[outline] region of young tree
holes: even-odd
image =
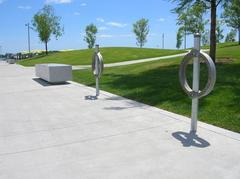
[[[208,21],[203,19],[203,16],[205,12],[205,9],[202,3],[198,3],[200,4],[195,4],[194,6],[190,8],[185,10],[186,11],[180,11],[182,12],[178,14],[177,25],[181,26],[180,27],[178,31],[178,37],[182,37],[190,34],[200,33],[200,34],[204,33],[205,26],[208,22]]]
[[[149,27],[148,22],[149,22],[148,20],[143,18],[144,19],[141,19],[135,23],[133,25],[133,32],[135,33],[137,41],[137,45],[140,46],[141,49],[147,41],[147,36],[149,33]]]
[[[84,41],[86,41],[88,45],[89,50],[90,49],[94,47],[96,40],[96,35],[98,31],[97,27],[93,24],[89,24],[86,28],[85,30],[86,34],[85,38],[84,36]]]
[[[235,42],[236,40],[235,41],[236,35],[236,30],[234,29],[232,29],[226,36],[225,42]]]
[[[63,27],[60,26],[61,17],[56,16],[54,11],[53,7],[49,5],[45,5],[38,13],[34,15],[32,22],[32,24],[36,31],[38,32],[40,40],[45,44],[46,56],[48,53],[48,43],[51,39],[52,34],[57,39],[62,35],[64,31]]]
[[[201,42],[202,40],[202,45],[209,45],[210,43],[210,37],[209,30],[206,30],[202,35]]]
[[[180,49],[180,48],[182,44],[182,42],[183,34],[181,30],[178,30],[177,37],[177,41],[176,48],[179,49]]]
[[[196,4],[190,8],[189,7],[186,11],[182,11],[182,12],[178,14],[177,25],[181,26],[180,27],[184,28],[188,35],[189,34],[202,33],[204,32],[204,28],[208,21],[203,19],[203,16],[205,12],[205,7],[202,5],[204,4],[198,3],[200,4]]]
[[[223,30],[221,27],[223,23],[222,21],[217,21],[216,34],[216,43],[219,43],[224,39]]]
[[[177,8],[174,9],[174,12],[180,13],[185,10],[191,7],[195,4],[197,4],[200,2],[204,5],[205,9],[210,9],[211,13],[211,22],[210,39],[210,55],[214,62],[215,62],[216,56],[216,26],[217,12],[217,8],[219,5],[220,4],[224,4],[230,1],[228,0],[170,0],[173,2],[178,2]]]
[[[233,28],[238,30],[238,36],[239,40],[238,41],[240,46],[240,0],[231,0],[231,3],[225,6],[224,10],[223,17],[224,18],[227,25]]]

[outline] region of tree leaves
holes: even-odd
[[[97,27],[93,24],[89,24],[86,28],[85,30],[86,34],[85,38],[84,36],[84,41],[86,41],[88,45],[89,50],[90,49],[94,47],[96,40],[96,35],[98,31]]]
[[[38,13],[34,15],[32,22],[32,24],[34,28],[34,30],[38,32],[39,37],[41,41],[47,45],[47,44],[51,39],[51,35],[55,36],[56,40],[57,39],[63,34],[64,30],[64,28],[60,26],[61,17],[56,16],[54,11],[53,7],[49,5],[45,5]],[[46,48],[46,54],[47,52],[47,46]]]
[[[147,41],[147,36],[149,33],[149,26],[148,24],[149,20],[143,18],[141,19],[135,23],[133,25],[133,32],[135,33],[137,41],[137,45],[140,46],[141,49]]]

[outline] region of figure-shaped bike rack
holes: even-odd
[[[194,34],[194,47],[183,59],[180,66],[179,75],[180,83],[183,89],[188,95],[192,100],[192,105],[191,126],[191,132],[195,132],[197,131],[198,111],[198,105],[199,99],[203,97],[208,95],[213,89],[215,85],[216,79],[216,69],[215,65],[213,61],[209,55],[201,51],[200,50],[200,40],[201,38],[200,34],[196,34],[195,36]],[[200,73],[200,59],[201,59],[206,63],[208,70],[208,80],[206,85],[204,89],[203,90],[199,90]],[[192,59],[193,59],[193,88],[190,87],[187,81],[186,73],[187,69],[187,66]]]
[[[92,65],[92,70],[94,77],[95,75],[96,81],[96,96],[97,98],[100,94],[99,87],[99,82],[104,69],[103,57],[102,56],[99,50],[99,45],[96,45],[95,50],[95,52],[93,56]]]

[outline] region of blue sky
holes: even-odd
[[[52,50],[75,49],[80,49],[87,48],[87,44],[83,40],[85,26],[91,23],[96,24],[99,30],[97,38],[97,43],[101,46],[136,46],[136,42],[134,34],[132,32],[132,23],[143,17],[149,19],[150,25],[150,32],[146,46],[146,47],[157,48],[161,48],[162,33],[165,33],[165,48],[175,48],[177,27],[175,22],[176,16],[169,11],[176,6],[167,0],[118,0],[120,1],[112,0],[0,0],[0,20],[1,24],[0,29],[0,44],[2,53],[5,52],[14,52],[27,50],[27,29],[25,26],[26,23],[31,22],[33,15],[47,3],[48,3],[54,6],[56,14],[62,17],[62,24],[64,25],[65,33],[57,42],[53,37],[49,44],[49,49]],[[40,41],[36,32],[31,31],[31,49],[43,49],[44,45]],[[188,37],[188,45],[191,46],[192,37]]]

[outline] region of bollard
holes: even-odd
[[[197,130],[198,113],[199,103],[199,99],[203,97],[208,95],[213,89],[216,81],[216,69],[215,65],[213,61],[209,55],[201,51],[200,50],[200,43],[201,39],[200,34],[195,34],[194,37],[194,47],[183,59],[181,63],[179,73],[179,77],[180,83],[183,89],[188,95],[192,100],[192,104],[191,123],[191,132],[196,134]],[[208,80],[206,85],[203,90],[199,90],[200,74],[200,59],[204,60],[206,62],[208,69]],[[193,60],[193,84],[192,88],[188,85],[186,74],[187,66],[192,58]]]

